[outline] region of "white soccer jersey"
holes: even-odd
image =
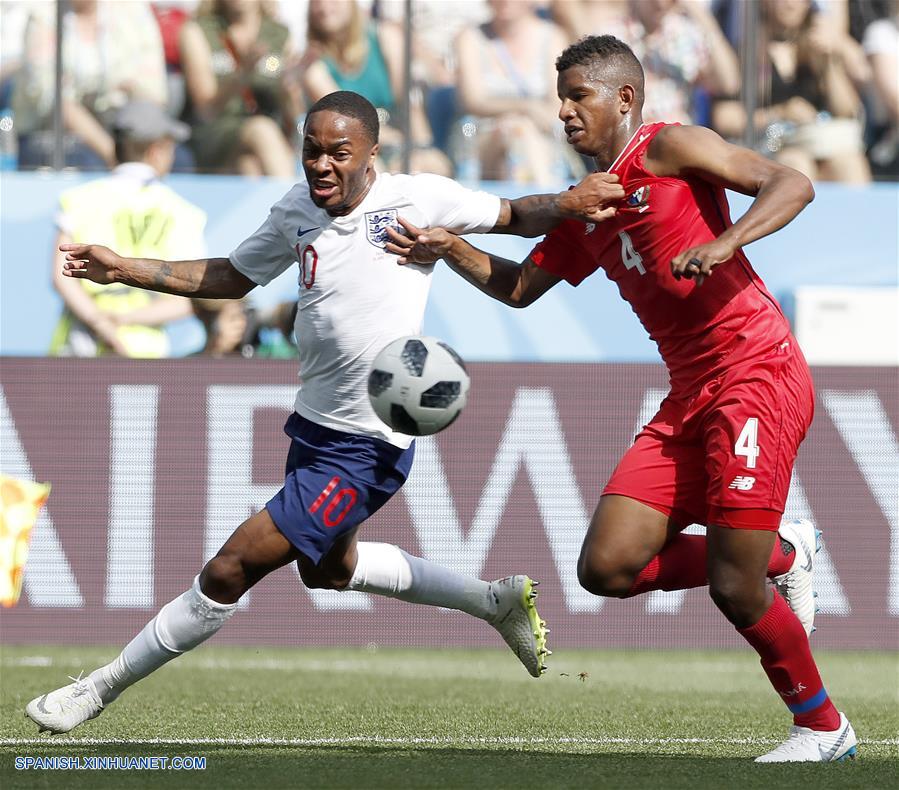
[[[396,217],[402,217],[420,228],[445,227],[461,233],[489,231],[496,224],[500,208],[500,198],[486,193],[471,191],[446,178],[426,173],[414,176],[379,174],[361,204],[347,216],[333,217],[313,204],[305,181],[299,182],[272,208],[269,217],[255,233],[239,245],[229,256],[233,267],[261,286],[297,263],[299,295],[295,329],[299,350],[301,384],[294,408],[303,417],[328,428],[382,439],[400,447],[409,447],[411,438],[393,431],[376,417],[367,397],[367,380],[375,355],[396,337],[420,334],[433,266],[398,265],[395,256],[384,251],[387,226],[399,227]]]

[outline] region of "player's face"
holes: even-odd
[[[312,114],[307,119],[303,137],[302,162],[313,203],[335,217],[349,213],[362,201],[375,177],[374,164],[379,145],[372,143],[359,120],[327,109]]]
[[[557,81],[557,89],[561,103],[559,118],[563,122],[567,141],[580,154],[591,156],[601,156],[612,143],[617,129],[622,120],[621,107],[617,89],[588,73],[588,68],[584,66],[573,66],[559,73]]]

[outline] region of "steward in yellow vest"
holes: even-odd
[[[195,259],[205,257],[204,229],[207,217],[202,210],[185,200],[159,180],[171,170],[176,141],[187,139],[188,127],[169,118],[161,107],[144,102],[127,105],[116,118],[116,149],[120,164],[110,175],[68,190],[61,195],[57,244],[93,240],[134,257],[161,259]],[[163,324],[192,315],[190,301],[182,297],[162,295],[124,285],[99,286],[89,281],[62,277],[60,260],[54,260],[54,286],[64,301],[64,310],[49,348],[52,355],[87,356],[110,354],[132,357],[156,358],[168,355],[168,343]]]

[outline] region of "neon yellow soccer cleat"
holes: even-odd
[[[523,575],[515,575],[491,582],[491,589],[496,599],[496,613],[487,620],[500,634],[533,678],[538,677],[546,671],[545,658],[553,653],[546,648],[546,635],[550,632],[541,619],[535,605],[537,594],[535,587],[540,584]]]

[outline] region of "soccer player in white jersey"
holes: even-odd
[[[284,486],[263,509],[242,523],[184,593],[165,605],[115,660],[68,685],[30,701],[25,712],[43,730],[61,734],[98,715],[129,686],[214,635],[235,612],[239,598],[268,573],[295,561],[307,587],[358,590],[465,612],[494,625],[533,677],[545,670],[545,628],[534,606],[533,582],[522,574],[491,582],[469,578],[387,544],[358,541],[358,527],[402,486],[410,469],[414,447],[411,437],[395,433],[377,419],[367,399],[367,377],[374,355],[392,339],[420,332],[432,266],[398,266],[396,256],[385,252],[386,227],[396,227],[399,214],[424,227],[450,227],[461,233],[491,231],[541,236],[566,217],[592,219],[609,216],[608,204],[625,196],[615,176],[596,174],[561,195],[531,196],[512,201],[465,189],[443,177],[375,174],[379,123],[374,106],[356,93],[341,91],[325,96],[309,110],[304,130],[302,162],[306,178],[273,207],[267,221],[227,258],[175,262],[121,257],[104,246],[65,244],[64,275],[194,297],[239,298],[292,266],[299,265],[299,297],[296,323],[302,384],[285,431],[291,439]]]

